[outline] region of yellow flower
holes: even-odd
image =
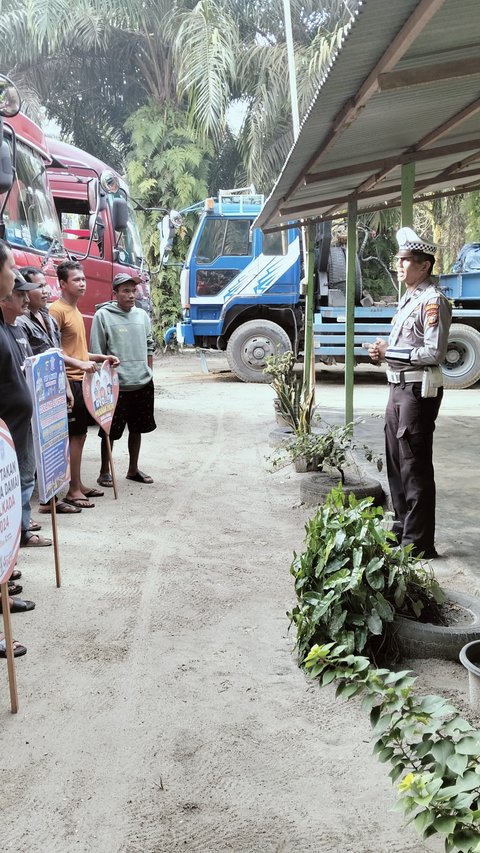
[[[398,788],[400,792],[404,792],[410,788],[415,779],[415,774],[411,772],[405,776],[399,784]]]

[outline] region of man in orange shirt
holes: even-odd
[[[74,398],[74,404],[68,419],[69,427],[70,457],[71,479],[65,502],[79,508],[92,508],[95,504],[89,500],[93,497],[101,497],[104,493],[96,489],[85,487],[81,479],[81,462],[88,426],[94,423],[86,408],[83,397],[82,380],[85,372],[96,372],[97,364],[109,360],[112,366],[116,366],[120,363],[116,357],[89,353],[87,348],[85,328],[82,315],[77,306],[78,301],[86,291],[86,281],[83,269],[77,261],[65,261],[56,268],[62,296],[50,306],[50,312],[56,321],[60,330],[62,351],[64,355],[67,375]]]

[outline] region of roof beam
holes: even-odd
[[[425,27],[443,5],[446,0],[420,0],[414,11],[407,20],[357,92],[342,108],[332,122],[330,131],[327,135],[323,144],[316,151],[284,198],[284,202],[289,200],[303,181],[305,175],[319,158],[334,145],[342,133],[355,119],[358,113],[379,89],[379,75],[391,71],[414,42]]]
[[[465,59],[400,70],[379,74],[378,83],[380,92],[390,91],[402,88],[470,76],[480,73],[480,57],[471,57]]]
[[[339,177],[359,174],[378,168],[382,177],[395,167],[411,162],[433,159],[454,154],[480,149],[480,139],[449,144],[426,150],[410,150],[398,156],[352,164],[324,171],[305,175],[305,184],[309,185]]]

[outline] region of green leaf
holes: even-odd
[[[471,756],[480,755],[480,740],[478,737],[468,736],[461,739],[456,745],[456,751],[458,754]]]
[[[393,767],[389,774],[393,784],[397,779],[401,776],[404,771],[405,767],[404,763],[402,762]]]
[[[372,634],[377,635],[381,635],[382,633],[383,624],[381,619],[376,609],[374,607],[368,617],[367,623],[370,630]]]
[[[429,809],[425,809],[421,811],[415,816],[414,821],[415,828],[419,834],[423,834],[426,828],[433,823],[434,817]]]
[[[432,745],[431,752],[434,757],[439,764],[445,765],[447,760],[455,751],[455,746],[451,741],[447,740],[442,740],[437,742]]]
[[[463,775],[468,763],[468,756],[455,753],[447,758],[446,762],[446,766],[456,775]]]
[[[455,818],[450,816],[441,816],[435,818],[433,823],[437,831],[442,833],[446,835],[450,835],[454,830],[457,822]]]

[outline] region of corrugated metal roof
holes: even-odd
[[[275,186],[256,222],[260,227],[276,227],[310,218],[330,219],[343,213],[350,198],[357,198],[359,210],[372,209],[400,202],[401,164],[410,160],[416,161],[415,197],[420,198],[427,193],[455,192],[480,187],[480,18],[478,0],[362,0],[343,46],[334,58],[301,125],[300,133],[285,163]]]

